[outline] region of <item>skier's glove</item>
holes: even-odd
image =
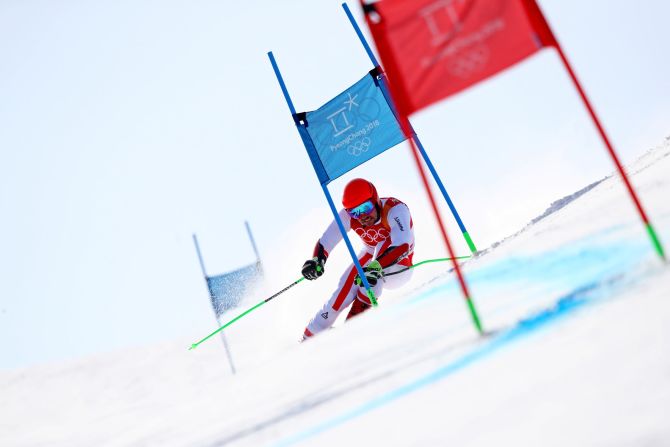
[[[370,286],[374,287],[377,283],[383,276],[383,272],[381,264],[377,260],[373,260],[370,264],[363,268],[367,280]],[[363,286],[363,281],[358,274],[355,279],[355,284],[358,286]]]
[[[302,273],[303,277],[309,280],[315,280],[322,276],[324,272],[325,259],[317,257],[307,260],[304,264],[302,268]]]

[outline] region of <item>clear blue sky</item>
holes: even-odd
[[[244,219],[251,223],[261,253],[269,259],[282,259],[283,284],[298,277],[300,265],[331,216],[291,119],[265,53],[273,50],[298,110],[313,110],[360,78],[371,66],[337,1],[166,1],[0,0],[0,324],[0,368],[11,368],[177,337],[198,337],[212,328],[212,319],[191,238],[193,231],[199,236],[210,273],[223,272],[254,260],[244,229]],[[503,74],[420,113],[412,120],[476,243],[482,248],[519,228],[558,198],[614,170],[556,55],[548,49]],[[624,161],[628,163],[670,134],[670,70],[667,22],[670,6],[666,1],[540,0],[539,2]],[[418,229],[427,241],[434,231],[406,146],[388,152],[331,185],[336,200],[346,180],[362,174],[377,182],[382,194],[402,197],[419,218]],[[444,212],[459,250],[466,250],[445,205]],[[442,255],[441,247],[423,246],[419,258]],[[362,25],[357,3],[350,4]]]

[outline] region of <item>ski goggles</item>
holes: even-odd
[[[370,200],[369,200],[357,206],[346,210],[350,217],[357,219],[361,218],[363,216],[371,214],[374,211],[375,207],[374,203]]]

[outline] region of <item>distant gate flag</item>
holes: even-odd
[[[384,0],[363,5],[369,26],[389,76],[395,100],[402,113],[407,116],[429,105],[456,93],[505,69],[531,55],[543,47],[555,45],[555,39],[534,0],[417,0],[413,1],[397,0]]]
[[[193,239],[202,272],[208,288],[211,303],[218,323],[220,315],[239,305],[245,295],[251,288],[256,286],[262,280],[264,275],[262,263],[251,232],[248,222],[244,222],[249,236],[251,244],[256,255],[256,261],[232,271],[217,275],[208,275],[200,249],[196,235],[193,233]]]
[[[262,278],[262,271],[260,263],[257,262],[233,271],[219,275],[206,277],[207,282],[210,292],[210,299],[217,318],[227,311],[237,306],[244,296],[247,291],[247,286],[254,285]]]
[[[306,132],[313,146],[307,150],[322,184],[326,184],[406,139],[377,79],[377,71],[373,70],[363,78],[317,110],[296,115],[302,120],[301,133]]]

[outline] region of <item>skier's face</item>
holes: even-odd
[[[358,218],[357,219],[362,226],[365,227],[373,225],[378,219],[378,212],[376,206],[375,208],[372,212],[368,214],[362,215]]]
[[[352,208],[347,209],[347,212],[351,218],[357,220],[362,226],[366,227],[372,225],[376,222],[379,217],[376,205],[373,200],[368,200]]]

